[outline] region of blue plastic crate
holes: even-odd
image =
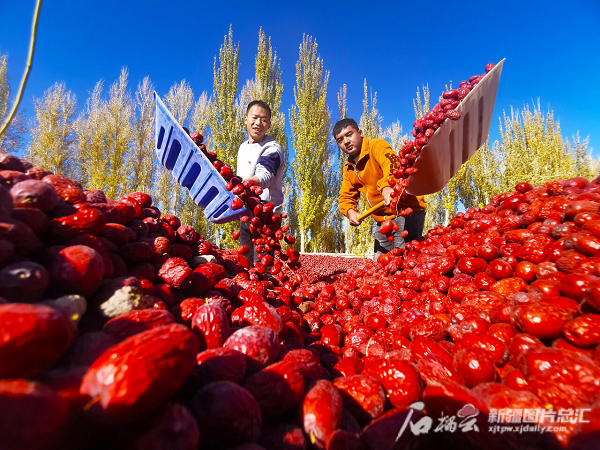
[[[155,91],[154,95],[156,108],[155,113],[155,151],[159,160],[164,167],[172,172],[173,176],[182,187],[188,188],[190,197],[200,206],[204,208],[204,213],[211,222],[218,224],[234,221],[247,214],[247,210],[243,208],[234,211],[229,208],[235,196],[225,188],[226,182],[208,159],[198,148],[194,142],[173,117]]]

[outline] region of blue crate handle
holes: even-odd
[[[182,187],[188,188],[190,196],[196,204],[204,208],[205,215],[213,223],[220,224],[238,220],[244,215],[249,214],[245,208],[233,211],[230,207],[235,195],[225,189],[226,182],[208,159],[198,148],[194,142],[173,117],[159,97],[154,91],[155,106],[155,151],[159,160],[164,167],[172,172],[173,176]]]

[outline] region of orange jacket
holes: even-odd
[[[347,161],[344,166],[342,183],[339,194],[339,210],[345,217],[350,209],[356,210],[361,192],[364,196],[370,208],[383,200],[381,190],[388,185],[387,181],[393,170],[399,167],[398,157],[387,141],[380,139],[374,139],[370,140],[364,137],[359,158],[356,163]],[[399,206],[403,209],[410,207],[415,211],[423,211],[426,207],[426,203],[421,196],[417,197],[407,194]],[[388,205],[371,215],[378,224],[384,220],[395,218],[396,214]]]

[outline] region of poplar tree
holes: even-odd
[[[13,118],[11,123],[0,137],[0,151],[7,153],[15,152],[21,147],[22,135],[26,130],[24,124],[25,120],[21,110]],[[4,122],[9,113],[9,102],[11,90],[9,85],[10,79],[8,76],[8,56],[4,54],[0,54],[0,127]]]
[[[498,187],[504,192],[508,192],[514,189],[515,185],[525,179],[533,185],[538,185],[554,179],[563,178],[569,178],[575,175],[575,162],[571,156],[566,150],[561,134],[559,123],[555,121],[553,111],[548,111],[544,118],[538,101],[537,109],[535,105],[532,112],[527,104],[522,112],[511,110],[511,115],[503,114],[503,124],[500,128],[502,143],[499,149],[503,158],[501,166],[502,176]]]
[[[381,124],[383,120],[376,106],[377,104],[377,92],[371,96],[370,106],[369,103],[369,99],[367,81],[365,77],[364,85],[363,112],[360,119],[359,125],[363,132],[363,136],[372,139],[381,138],[383,135]]]
[[[42,98],[34,99],[34,107],[36,114],[36,123],[31,130],[32,141],[28,150],[30,162],[52,172],[69,177],[75,176],[76,159],[74,151],[75,135],[73,128],[72,119],[76,112],[76,97],[72,92],[67,90],[64,82],[56,83],[45,92]]]
[[[158,162],[154,152],[154,118],[155,112],[154,87],[147,75],[138,86],[135,96],[135,113],[132,128],[132,133],[133,139],[131,145],[131,150],[127,162],[128,172],[131,174],[127,181],[127,191],[132,192],[138,191],[152,193],[155,170],[155,166]]]
[[[109,99],[106,105],[106,144],[105,155],[108,161],[109,170],[105,178],[105,193],[110,198],[117,198],[124,194],[128,176],[125,163],[128,156],[129,146],[134,136],[132,126],[132,122],[134,115],[134,102],[128,87],[128,72],[127,68],[122,68],[119,79],[112,84],[109,90]]]
[[[395,153],[398,154],[404,142],[408,137],[403,131],[402,125],[399,120],[398,120],[387,127],[383,133],[383,136],[390,144]]]
[[[426,114],[430,109],[430,93],[428,84],[426,85],[422,85],[423,93],[423,99],[422,101],[419,87],[417,87],[416,96],[413,100],[413,106],[415,114],[415,118],[418,119]]]
[[[236,109],[236,99],[238,91],[239,53],[239,43],[234,46],[232,26],[230,25],[229,34],[224,39],[219,51],[218,66],[216,56],[214,60],[213,103],[210,116],[210,125],[213,147],[219,159],[231,165],[235,172],[237,160],[237,153],[239,146],[245,139],[243,117],[239,113],[239,107]]]
[[[339,119],[341,120],[347,118],[347,88],[346,84],[343,84],[343,85],[338,93],[338,97]]]
[[[10,96],[10,89],[8,73],[8,57],[4,54],[0,54],[0,120],[4,120],[9,108],[8,107],[8,103]]]
[[[77,167],[78,179],[85,189],[105,189],[105,175],[109,170],[108,159],[105,151],[107,144],[107,109],[106,102],[102,99],[103,81],[98,81],[86,103],[86,109],[79,114],[73,125],[78,140],[77,159]]]
[[[317,52],[317,43],[309,36],[304,35],[299,52],[299,59],[296,64],[296,85],[294,89],[295,102],[289,111],[291,134],[291,141],[295,154],[292,162],[294,187],[297,202],[298,224],[301,240],[300,248],[303,253],[307,247],[310,231],[322,228],[332,216],[334,204],[334,183],[330,173],[334,163],[334,156],[329,138],[331,122],[331,113],[326,101],[329,72],[324,70],[323,61]],[[313,243],[313,248],[317,248],[319,243],[316,239]]]
[[[210,111],[212,107],[212,99],[208,97],[208,94],[204,91],[199,97],[197,101],[195,102],[190,123],[190,131],[199,133],[203,135],[205,146],[210,147],[211,139],[207,132],[210,125]]]
[[[184,78],[179,84],[175,83],[170,89],[168,93],[165,97],[165,101],[171,112],[180,125],[186,126],[187,120],[194,105],[194,94],[192,89]]]
[[[285,126],[285,116],[281,109],[283,86],[281,79],[281,72],[279,59],[276,52],[273,48],[271,42],[271,38],[267,38],[264,31],[260,27],[257,53],[255,59],[255,76],[253,86],[254,88],[250,90],[252,100],[263,100],[271,107],[271,127],[268,134],[274,138],[281,146],[287,159],[287,136]],[[244,107],[244,116],[246,111]]]
[[[594,159],[588,151],[589,137],[587,137],[582,142],[579,132],[573,137],[573,144],[567,137],[565,140],[565,146],[567,150],[571,155],[574,161],[577,174],[586,178],[590,181],[598,176],[600,171],[600,160]]]
[[[261,100],[267,103],[271,110],[271,126],[268,133],[282,148],[285,157],[282,163],[286,163],[288,154],[287,135],[285,124],[285,116],[281,109],[283,86],[281,79],[280,63],[276,53],[272,46],[270,36],[268,39],[261,27],[259,31],[259,39],[255,63],[255,75],[253,79],[247,81],[241,91],[237,102],[238,114],[242,123],[245,117],[248,103],[255,100]]]

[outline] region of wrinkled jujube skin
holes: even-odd
[[[319,449],[325,449],[328,441],[333,432],[341,426],[342,416],[342,397],[339,391],[330,381],[324,380],[319,380],[307,392],[302,403],[302,421],[304,430],[312,444]]]
[[[336,378],[333,382],[335,387],[340,391],[344,407],[363,425],[376,418],[382,415],[384,411],[386,398],[383,386],[379,380],[369,376],[359,374],[353,376]]]
[[[600,315],[596,314],[586,314],[578,317],[565,324],[563,328],[564,337],[573,344],[581,348],[588,348],[600,344]]]
[[[282,318],[273,307],[264,301],[258,302],[249,302],[233,311],[231,318],[232,324],[241,326],[248,325],[255,325],[270,328],[281,337],[282,337],[284,329],[284,324]]]
[[[419,374],[416,368],[413,364],[404,361],[394,360],[385,360],[379,359],[366,364],[362,374],[368,376],[372,376],[379,380],[383,385],[390,400],[391,404],[397,407],[405,407],[421,398],[421,382]]]
[[[143,310],[133,310],[120,315],[107,322],[103,327],[103,331],[110,335],[118,341],[121,341],[129,337],[158,326],[167,325],[174,322],[174,316],[169,312],[164,310],[154,309],[145,309]]]
[[[91,399],[96,399],[96,403],[92,406],[100,416],[110,421],[132,420],[150,412],[171,396],[184,382],[194,369],[199,346],[198,340],[187,327],[177,324],[170,324],[156,327],[131,337],[108,350],[94,362],[84,377],[80,389],[81,394],[86,395]]]
[[[428,354],[419,359],[417,365],[419,373],[423,380],[428,385],[433,383],[437,380],[446,380],[453,381],[459,384],[464,384],[462,377],[456,370],[451,363],[436,354]]]
[[[191,325],[192,329],[200,340],[202,349],[211,349],[221,347],[229,336],[230,332],[229,327],[229,320],[226,312],[221,306],[212,304],[203,304],[197,308],[193,316]]]
[[[584,407],[590,400],[596,396],[600,388],[600,367],[589,358],[582,355],[574,355],[566,358],[562,361],[552,365],[529,378],[528,383],[528,388],[546,404],[552,405],[554,409],[563,409]]]
[[[312,351],[305,349],[296,349],[288,352],[283,359],[296,365],[300,370],[302,375],[306,381],[311,380],[317,380],[321,378],[323,374],[323,368],[317,355]]]
[[[246,356],[248,370],[255,372],[274,362],[279,354],[279,349],[280,341],[276,333],[269,328],[258,326],[248,326],[234,332],[225,342],[223,347],[227,349],[238,350]]]

